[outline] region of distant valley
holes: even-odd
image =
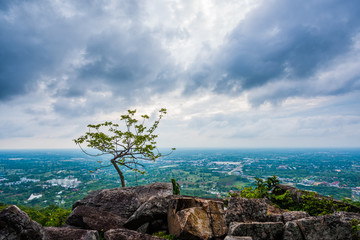
[[[205,197],[225,197],[229,191],[237,191],[240,187],[252,186],[254,177],[266,178],[273,175],[277,175],[281,183],[292,185],[301,189],[316,191],[323,195],[331,195],[336,199],[349,198],[356,201],[360,200],[360,150],[352,149],[211,149],[181,149],[155,162],[144,162],[146,173],[142,175],[129,171],[125,172],[126,186],[142,185],[153,182],[169,182],[173,177],[181,186],[181,194]],[[77,200],[82,198],[91,191],[99,189],[121,187],[119,178],[113,167],[95,169],[100,166],[99,160],[103,160],[102,164],[107,165],[107,157],[97,158],[86,156],[79,150],[1,150],[0,155],[0,203],[45,207],[52,204],[68,208]]]

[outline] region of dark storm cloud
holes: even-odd
[[[50,75],[53,77],[61,74],[61,64],[65,57],[67,52],[74,47],[73,39],[68,38],[71,36],[77,39],[76,32],[71,27],[71,23],[60,19],[48,3],[40,1],[13,1],[7,5],[6,9],[0,12],[0,31],[2,35],[0,39],[0,101],[5,100],[17,95],[23,94],[34,89],[38,81],[44,76]]]
[[[40,82],[44,83],[50,93],[56,97],[58,105],[53,108],[63,111],[65,106],[59,102],[66,102],[65,98],[88,97],[89,92],[111,91],[115,97],[134,98],[140,89],[148,88],[152,91],[164,91],[172,85],[169,77],[173,75],[167,52],[161,48],[160,39],[156,39],[152,31],[144,26],[143,17],[147,15],[143,8],[134,1],[126,1],[116,2],[116,6],[110,6],[105,2],[71,1],[57,6],[53,3],[45,1],[19,1],[2,8],[0,19],[0,32],[7,36],[0,39],[1,52],[0,57],[0,101],[29,92],[38,86]]]
[[[349,52],[354,43],[356,36],[360,37],[360,5],[356,0],[344,1],[336,0],[304,1],[296,0],[292,1],[278,0],[263,1],[261,5],[245,17],[227,36],[219,48],[206,47],[206,39],[201,39],[204,49],[196,49],[197,59],[185,67],[175,65],[169,50],[165,44],[195,37],[186,29],[175,35],[179,26],[169,29],[158,23],[152,25],[147,22],[156,12],[149,13],[145,3],[137,1],[116,1],[112,3],[105,1],[37,1],[5,1],[0,4],[0,31],[2,35],[0,39],[0,102],[36,90],[41,83],[46,89],[47,93],[55,98],[54,109],[61,112],[67,112],[67,102],[73,102],[79,98],[92,98],[94,93],[109,92],[111,99],[126,99],[127,103],[170,90],[180,82],[186,81],[185,94],[192,93],[199,87],[207,89],[213,88],[217,93],[228,94],[238,94],[244,91],[256,91],[249,95],[249,100],[258,105],[265,101],[279,102],[288,97],[312,95],[341,94],[360,88],[358,71],[348,78],[341,76],[335,81],[344,81],[338,86],[327,90],[325,85],[314,86],[318,81],[316,74],[336,63],[337,58]],[[269,86],[280,81],[286,81],[283,85]],[[95,100],[87,103],[96,104]],[[188,14],[196,15],[196,11]],[[99,107],[104,103],[99,101]],[[264,87],[268,90],[257,89]]]
[[[360,31],[360,4],[356,1],[342,1],[338,0],[328,1],[293,1],[278,0],[274,1],[263,1],[264,4],[254,11],[232,31],[224,44],[214,58],[215,66],[218,72],[215,91],[222,93],[233,93],[258,87],[283,79],[291,81],[299,81],[303,84],[317,72],[333,63],[334,59],[348,52],[354,43],[354,38]],[[302,89],[295,89],[297,85],[290,85],[288,89],[278,90],[277,98],[282,98],[278,94],[283,94],[283,98],[293,95],[302,95],[302,91],[307,91],[306,87]],[[349,84],[347,89],[338,89],[329,94],[351,91],[354,84]],[[360,73],[353,80],[359,82]],[[264,101],[268,97],[264,96],[260,101]],[[342,78],[336,81],[343,81]]]

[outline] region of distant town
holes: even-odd
[[[330,150],[326,151],[314,150],[192,150],[179,150],[170,155],[155,162],[144,162],[146,173],[142,175],[129,170],[125,172],[126,186],[142,185],[154,182],[169,182],[173,178],[181,185],[181,194],[208,197],[226,197],[230,191],[238,191],[245,187],[254,186],[254,177],[266,178],[276,175],[282,184],[287,184],[302,189],[313,191],[339,199],[347,198],[356,201],[360,201],[360,151],[350,150]],[[46,206],[53,204],[69,208],[77,200],[82,198],[91,191],[100,189],[120,187],[119,177],[114,169],[105,165],[107,160],[105,157],[100,159],[104,165],[100,165],[97,158],[91,158],[78,151],[73,150],[48,152],[32,151],[28,152],[4,151],[0,152],[0,203],[36,206]]]

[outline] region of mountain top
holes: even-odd
[[[87,196],[73,204],[73,209],[66,221],[66,225],[59,227],[44,227],[32,220],[22,211],[14,205],[8,207],[0,213],[0,240],[10,239],[39,239],[43,240],[64,239],[82,239],[91,240],[104,239],[109,240],[132,239],[222,239],[230,240],[241,239],[265,240],[272,239],[286,240],[355,239],[360,238],[359,225],[360,217],[359,208],[345,203],[341,207],[348,211],[334,211],[330,214],[314,216],[305,211],[292,211],[280,208],[274,202],[280,202],[279,198],[272,201],[268,198],[246,198],[238,196],[233,196],[226,200],[201,198],[189,196],[173,195],[172,183],[154,183],[150,185],[100,190],[92,192]],[[275,190],[279,196],[285,196],[283,200],[290,206],[305,204],[309,193],[283,185],[277,185]],[[341,202],[311,193],[312,203],[323,201],[327,201],[329,206],[338,206]]]

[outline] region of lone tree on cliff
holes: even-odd
[[[146,127],[144,124],[149,117],[148,115],[142,115],[140,121],[134,117],[136,110],[128,110],[128,114],[122,115],[120,119],[123,124],[123,131],[121,131],[120,125],[110,122],[101,123],[96,125],[88,124],[89,131],[85,133],[85,135],[73,140],[84,153],[90,156],[112,155],[110,162],[112,164],[103,167],[108,167],[113,165],[120,177],[122,187],[125,187],[125,179],[121,167],[125,167],[137,173],[145,174],[146,173],[137,167],[139,166],[144,167],[139,161],[143,160],[150,161],[154,161],[163,155],[156,148],[156,139],[158,135],[153,134],[163,116],[167,113],[163,107],[159,112],[159,116],[152,126]],[[97,154],[92,154],[86,151],[80,144],[87,143],[87,147],[88,147],[101,151]],[[103,131],[104,128],[107,131]]]

